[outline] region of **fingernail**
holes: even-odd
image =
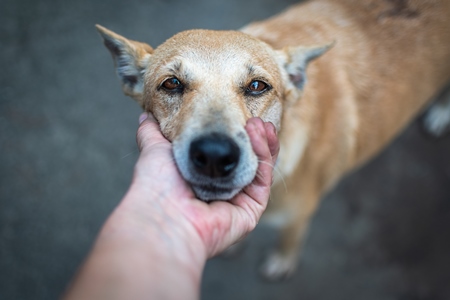
[[[248,129],[255,130],[256,128],[255,124],[252,122],[247,122],[246,126]]]
[[[145,112],[143,113],[139,116],[139,124],[140,124],[145,121],[148,117],[148,113]]]

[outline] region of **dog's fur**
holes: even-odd
[[[323,195],[346,173],[371,158],[400,132],[405,126],[450,80],[450,0],[317,0],[298,5],[268,20],[246,26],[241,32],[196,30],[183,32],[176,35],[154,50],[148,45],[128,40],[100,26],[97,27],[114,59],[124,92],[135,99],[146,111],[152,112],[159,122],[164,135],[173,142],[174,155],[180,171],[199,197],[205,200],[228,199],[254,179],[258,163],[244,128],[246,120],[255,115],[273,123],[279,132],[281,151],[277,167],[280,174],[275,180],[269,216],[282,216],[283,223],[281,244],[263,265],[263,273],[270,278],[278,278],[289,274],[294,270],[299,248],[309,221]],[[234,147],[239,157],[233,162],[233,171],[222,176],[209,176],[196,170],[190,154],[193,142],[221,134],[228,148]],[[426,125],[436,132],[450,124],[450,96],[444,93],[447,98],[431,111]],[[174,78],[179,79],[175,89],[167,88],[165,82]],[[254,92],[255,82],[265,90]]]

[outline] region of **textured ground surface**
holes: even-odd
[[[137,154],[135,135],[139,110],[137,105],[123,96],[113,70],[111,58],[101,44],[93,25],[99,23],[128,37],[157,45],[176,32],[189,28],[236,29],[251,21],[269,16],[287,7],[294,0],[205,1],[158,0],[138,1],[65,1],[1,0],[0,6],[0,299],[56,299],[62,291],[87,252],[101,224],[126,190]],[[381,155],[358,172],[349,176],[325,198],[312,224],[298,272],[291,280],[281,283],[266,283],[257,274],[258,264],[276,240],[276,232],[261,226],[248,238],[246,247],[238,258],[231,259],[215,258],[206,267],[202,289],[202,299],[370,299],[399,300],[450,299],[450,136],[439,140],[428,139],[421,131],[417,120]]]

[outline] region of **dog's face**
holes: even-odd
[[[204,201],[229,199],[252,181],[256,174],[258,160],[252,149],[249,138],[244,128],[247,120],[252,117],[260,117],[266,122],[271,121],[279,130],[281,121],[283,104],[287,96],[297,97],[304,83],[306,63],[326,51],[327,47],[288,49],[278,52],[265,43],[243,33],[232,31],[218,31],[196,30],[179,33],[154,50],[148,45],[128,40],[99,26],[98,27],[106,46],[112,53],[123,88],[124,92],[138,101],[145,110],[151,112],[159,122],[163,133],[173,144],[173,152],[178,167],[185,180],[190,183],[197,196]]]

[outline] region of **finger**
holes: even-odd
[[[257,173],[252,183],[245,187],[241,193],[231,200],[231,203],[241,208],[246,212],[247,218],[243,218],[246,220],[239,219],[248,225],[248,230],[252,230],[259,220],[267,205],[270,193],[270,189],[272,181],[272,157],[269,148],[264,124],[260,118],[254,118],[247,121],[246,129],[254,151],[258,158],[259,163],[258,166]]]
[[[275,165],[278,155],[280,148],[279,140],[278,140],[275,126],[271,123],[267,121],[264,125],[266,132],[268,143],[269,148],[272,156],[272,164]]]
[[[140,124],[148,118],[149,114],[147,112],[143,112],[139,117],[139,124]]]
[[[166,144],[170,145],[170,141],[169,143],[162,134],[160,128],[159,124],[151,113],[144,113],[140,115],[139,120],[140,125],[137,131],[137,142],[139,149],[141,152],[145,149],[157,145],[162,145]]]
[[[254,151],[258,158],[259,163],[258,166],[257,173],[252,183],[244,189],[244,193],[254,200],[248,204],[247,208],[251,208],[251,215],[255,221],[254,225],[256,225],[267,205],[270,193],[270,189],[272,184],[272,174],[275,160],[278,154],[279,146],[275,128],[272,123],[264,123],[260,118],[256,118],[248,120],[248,132],[252,145]]]
[[[258,158],[259,163],[257,173],[252,185],[263,186],[271,186],[272,176],[273,160],[271,150],[269,146],[271,146],[272,146],[274,154],[276,154],[278,141],[274,132],[270,133],[270,129],[266,130],[266,126],[262,120],[258,118],[253,118],[248,121],[246,128],[253,148],[255,153]],[[271,125],[267,125],[269,129]],[[270,145],[269,144],[269,136],[270,138]]]

